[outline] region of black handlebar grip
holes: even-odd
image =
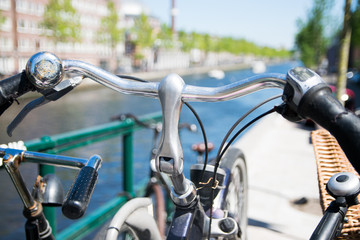
[[[331,91],[328,87],[318,86],[320,87],[315,87],[306,93],[300,102],[298,108],[298,112],[301,116],[306,117],[311,119],[321,126],[328,130],[337,140],[340,146],[341,146],[349,160],[358,173],[360,173],[360,119],[354,113],[347,111],[337,99],[333,95]]]
[[[65,216],[71,219],[77,219],[83,216],[87,208],[98,178],[98,174],[95,168],[88,166],[84,166],[80,171],[77,177],[69,191],[62,207],[62,211]]]
[[[14,100],[27,92],[35,90],[35,88],[28,79],[26,74],[24,70],[23,72],[15,75],[6,79],[0,81],[0,115],[9,107],[10,107]]]
[[[328,208],[315,230],[310,238],[310,240],[325,240],[334,239],[338,237],[340,235],[342,228],[341,229],[344,219],[347,210],[346,207],[334,207],[338,209],[330,209],[331,207]]]

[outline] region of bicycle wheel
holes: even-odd
[[[142,238],[136,230],[124,223],[123,224],[120,228],[116,237],[117,238],[110,238],[113,240],[140,240],[145,238]],[[107,222],[107,223],[102,226],[98,232],[94,235],[92,239],[95,240],[105,240],[107,232],[110,226],[110,221]]]
[[[141,239],[133,228],[130,227],[125,224],[121,227],[119,234],[117,238],[117,240],[139,240]]]
[[[123,207],[120,208],[111,221],[106,233],[106,240],[124,239],[157,240],[162,239],[154,218],[148,212],[148,207],[152,205],[152,200],[149,198],[134,198],[126,203]]]
[[[119,233],[116,238],[115,240],[136,240],[140,239],[139,237],[133,229],[129,227],[125,224],[123,224],[120,229]],[[92,238],[94,240],[105,240],[107,232],[107,231],[109,228],[110,221],[109,221],[101,227],[98,232],[95,233]]]
[[[165,197],[161,186],[157,183],[150,184],[147,188],[145,196],[151,198],[153,202],[154,213],[154,217],[155,219],[160,232],[160,234],[163,238],[165,235],[166,225],[166,221],[167,215],[165,207]]]
[[[247,169],[245,160],[244,156],[240,150],[235,148],[230,148],[226,153],[224,157],[220,163],[220,167],[226,170],[227,173],[230,173],[230,179],[227,181],[226,186],[225,193],[222,200],[222,209],[228,211],[229,216],[233,217],[239,225],[241,232],[241,239],[247,239],[247,231],[246,231],[248,223],[247,215],[248,195],[248,186]]]

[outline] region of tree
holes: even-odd
[[[108,14],[101,19],[100,29],[98,31],[98,37],[99,35],[98,41],[104,43],[109,44],[114,52],[118,43],[123,39],[124,32],[121,28],[120,30],[118,26],[119,17],[116,10],[114,2],[111,0],[107,3]]]
[[[244,39],[235,39],[231,37],[221,37],[211,36],[208,34],[201,34],[194,32],[189,34],[183,31],[179,31],[178,34],[179,40],[182,44],[182,51],[189,51],[193,48],[197,48],[202,50],[206,52],[212,51],[213,52],[228,52],[234,54],[253,54],[258,56],[275,57],[281,57],[285,58],[290,56],[290,52],[285,49],[278,50],[273,48],[267,47],[262,47],[255,44]]]
[[[192,36],[184,31],[179,31],[178,34],[178,38],[181,43],[181,47],[183,51],[188,52],[193,48],[195,47],[194,41],[192,40]]]
[[[133,27],[130,29],[131,37],[130,36],[132,44],[133,42],[134,47],[134,51],[132,55],[133,59],[133,65],[137,68],[141,67],[142,61],[145,58],[143,49],[146,48],[152,48],[154,45],[156,39],[156,35],[154,32],[154,30],[150,24],[147,16],[143,13],[135,19]]]
[[[80,32],[81,28],[79,16],[77,14],[75,9],[72,5],[70,0],[50,0],[48,4],[44,13],[42,25],[45,28],[49,30],[48,36],[52,38],[56,42],[80,41]]]
[[[325,53],[328,43],[328,41],[325,35],[326,14],[332,5],[332,1],[322,0],[314,0],[314,5],[312,9],[309,13],[307,22],[303,22],[302,20],[298,20],[299,30],[296,36],[295,41],[297,48],[300,52],[300,58],[304,65],[308,67],[315,67],[319,65]]]
[[[162,24],[161,26],[161,30],[159,34],[158,33],[158,37],[161,41],[161,45],[166,48],[170,48],[174,47],[173,40],[173,33],[171,27],[167,26],[166,24]]]
[[[155,37],[153,29],[150,25],[148,20],[148,16],[147,16],[143,13],[135,20],[134,25],[131,29],[131,32],[134,36],[133,43],[134,41],[135,45],[141,47],[139,48],[151,47],[153,46],[155,39]]]
[[[351,34],[351,24],[350,26],[351,12],[350,8],[351,6],[351,0],[346,0],[345,2],[344,15],[344,20],[343,27],[340,39],[339,61],[338,68],[338,74],[337,89],[336,96],[340,102],[341,101],[344,105],[344,101],[342,97],[345,93],[346,84],[347,80],[346,74],[348,70],[348,63],[350,46]]]
[[[0,9],[0,27],[5,23],[6,19],[6,17],[2,15],[2,11]]]

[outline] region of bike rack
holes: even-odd
[[[134,189],[141,186],[134,187],[133,182],[133,133],[138,130],[144,127],[127,118],[125,121],[116,121],[92,127],[55,135],[51,136],[46,136],[25,142],[28,151],[33,151],[51,153],[57,154],[68,150],[78,148],[119,136],[122,136],[123,160],[123,191],[133,196],[135,195]],[[81,239],[112,217],[116,212],[129,198],[125,196],[120,196],[111,200],[96,210],[92,212],[67,228],[58,233],[56,231],[56,213],[55,208],[49,207],[44,207],[44,213],[52,228],[56,239]],[[141,122],[146,123],[155,122],[161,122],[162,118],[161,113],[153,113],[139,118]],[[55,172],[55,167],[46,165],[39,165],[39,174],[42,176]]]

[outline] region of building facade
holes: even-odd
[[[49,51],[54,53],[62,59],[72,59],[83,60],[87,62],[110,70],[115,67],[116,59],[112,53],[110,46],[97,42],[97,35],[100,25],[102,17],[106,16],[108,12],[106,0],[73,0],[72,5],[76,10],[80,18],[81,30],[81,41],[74,43],[70,42],[64,43],[58,42],[57,44],[44,34],[46,30],[40,26],[49,0],[0,0],[0,8],[1,14],[5,17],[5,21],[0,28],[0,74],[7,75],[21,71],[25,66],[28,59],[35,53],[41,51]],[[122,43],[117,48],[117,52],[123,52]],[[120,9],[120,2],[115,0],[116,8]]]

